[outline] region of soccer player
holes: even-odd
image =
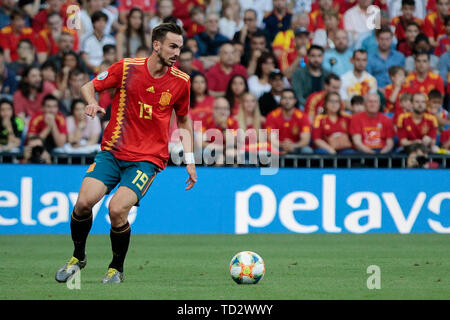
[[[193,152],[192,127],[188,114],[190,87],[190,77],[173,67],[183,46],[182,29],[177,25],[163,23],[152,31],[152,54],[146,58],[122,59],[82,87],[82,96],[88,104],[85,109],[85,114],[92,117],[99,113],[105,114],[105,110],[99,106],[95,98],[96,93],[112,88],[116,89],[111,108],[111,118],[104,132],[101,145],[102,151],[97,154],[95,161],[89,168],[83,181],[71,218],[71,233],[74,244],[73,255],[66,264],[58,270],[55,277],[58,282],[65,282],[76,272],[86,266],[85,243],[92,224],[92,207],[116,186],[120,184],[109,205],[109,215],[111,222],[110,235],[113,257],[102,283],[119,283],[123,281],[123,267],[130,240],[130,225],[127,220],[129,210],[145,196],[157,173],[165,168],[169,159],[168,146],[169,122],[174,109],[178,127],[189,134],[181,135],[189,177],[186,182],[186,190],[192,189],[197,180]]]

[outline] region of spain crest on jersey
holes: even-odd
[[[170,103],[172,95],[168,92],[163,92],[161,95],[159,103],[162,106],[168,106]]]

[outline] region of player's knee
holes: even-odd
[[[113,203],[111,200],[109,207],[109,216],[111,221],[111,225],[114,226],[119,226],[124,225],[127,221],[128,211],[130,211],[119,204]]]
[[[86,199],[82,198],[78,198],[75,207],[75,213],[81,216],[89,214],[92,210],[93,204],[92,204]]]

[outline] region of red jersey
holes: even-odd
[[[27,135],[28,137],[33,136],[39,135],[47,126],[44,119],[44,113],[42,111],[35,113],[31,118],[29,124],[28,134]],[[66,124],[66,120],[63,114],[59,112],[58,112],[56,116],[55,117],[56,123],[58,130],[61,134],[68,134],[67,126]]]
[[[310,117],[310,119],[315,117],[316,115],[321,114],[324,112],[324,107],[326,92],[325,90],[320,90],[322,91],[315,92],[309,95],[305,103],[305,108],[304,110],[306,114]],[[341,99],[341,110],[343,111],[345,108],[344,102]]]
[[[392,19],[391,24],[395,29],[395,35],[397,39],[399,42],[406,39],[406,33],[405,35],[407,23],[410,21],[406,21],[403,16],[397,16]],[[419,26],[420,28],[422,25],[422,20],[418,18],[414,17],[413,17],[412,21],[416,22]]]
[[[385,87],[385,90],[386,106],[383,110],[383,113],[391,113],[395,115],[397,115],[403,112],[403,110],[400,104],[400,97],[404,92],[408,92],[408,87],[405,85],[403,85],[398,94],[395,103],[391,103],[389,99],[391,96],[394,90],[394,84],[390,84]]]
[[[21,32],[22,33],[18,35],[14,33],[10,25],[5,27],[0,30],[0,46],[4,49],[10,50],[11,61],[14,61],[18,59],[18,54],[17,50],[19,41],[23,39],[27,39],[31,41],[34,46],[35,44],[35,35],[32,29],[28,27],[22,28]]]
[[[418,123],[415,122],[412,117],[412,113],[408,112],[400,115],[397,120],[397,132],[399,140],[400,141],[405,138],[409,140],[421,140],[424,136],[428,136],[431,138],[436,139],[437,134],[438,122],[435,116],[428,113],[424,113],[421,121]]]
[[[242,75],[246,80],[248,76],[246,68],[239,64],[235,64],[232,69],[232,70],[229,74],[225,73],[221,67],[220,63],[218,62],[209,69],[206,74],[208,85],[209,90],[219,92],[225,92],[227,88],[229,82],[234,75],[238,74]]]
[[[212,115],[215,98],[212,96],[207,95],[202,101],[197,101],[194,106],[191,106],[190,111],[190,115],[192,120],[195,121],[202,121],[206,118]]]
[[[450,38],[446,35],[439,40],[439,44],[435,47],[434,55],[438,56],[439,57],[445,53],[446,52],[450,50]]]
[[[206,9],[204,0],[173,0],[173,7],[174,9],[172,13],[173,16],[178,18],[179,19],[183,22],[183,25],[189,25],[191,24],[190,11],[194,6],[199,6],[205,10]]]
[[[440,140],[439,142],[440,146],[441,146],[448,141],[449,141],[450,137],[450,129],[448,129],[444,131],[440,134]]]
[[[309,20],[308,31],[312,33],[319,29],[325,29],[325,26],[323,17],[322,13],[320,9],[316,9],[318,10],[311,11],[309,15]],[[342,14],[339,14],[339,21],[338,28],[340,29],[344,29],[344,24]]]
[[[406,40],[404,40],[399,42],[398,41],[397,50],[400,52],[406,57],[408,57],[412,55],[413,53],[412,45],[411,47]]]
[[[299,110],[295,108],[293,113],[289,119],[285,118],[282,108],[278,107],[267,115],[266,120],[265,126],[267,130],[275,129],[279,129],[279,141],[281,142],[289,139],[295,143],[300,141],[300,133],[310,133],[311,131],[310,123],[309,118],[306,114]]]
[[[46,28],[47,26],[47,21],[49,13],[49,9],[43,9],[45,10],[41,10],[33,17],[32,24],[32,28],[34,33],[37,34],[42,30]],[[67,26],[67,12],[68,7],[67,5],[63,5],[60,10],[59,15],[62,19],[63,21],[63,26]]]
[[[225,138],[226,140],[226,134],[225,136],[224,130],[232,130],[233,135],[237,134],[236,130],[239,129],[239,125],[236,119],[232,118],[233,117],[228,117],[226,127],[225,129],[221,128],[215,121],[213,116],[212,114],[205,118],[205,119],[202,123],[202,132],[206,132],[207,130],[212,130],[208,132],[207,132],[206,141],[207,142],[214,143],[218,143],[215,138],[218,130],[222,133],[223,143],[224,144],[226,143]]]
[[[111,108],[111,118],[104,132],[101,145],[102,150],[110,151],[116,158],[127,161],[149,161],[163,169],[167,164],[169,157],[168,148],[170,120],[173,108],[178,116],[187,115],[189,110],[190,80],[189,76],[174,67],[169,67],[165,75],[156,79],[151,76],[147,66],[148,58],[125,58],[114,64],[94,79],[93,84],[97,92],[112,88],[116,89]]]
[[[41,53],[45,52],[51,55],[55,55],[59,50],[58,45],[55,40],[49,28],[45,28],[40,31],[37,38],[36,45],[37,53]],[[79,45],[78,34],[75,29],[71,29],[67,27],[63,26],[62,31],[70,34],[73,36],[74,42],[72,50],[79,52]]]
[[[423,30],[424,34],[430,38],[434,38],[435,40],[439,40],[440,37],[446,34],[444,22],[439,16],[437,12],[431,12],[425,17],[424,21]]]
[[[406,87],[408,87],[408,91],[412,94],[418,92],[422,92],[428,95],[431,90],[436,89],[444,95],[445,94],[444,87],[444,83],[442,78],[438,73],[428,72],[427,76],[424,81],[420,81],[417,77],[417,73],[413,72],[408,76],[406,78]]]
[[[366,112],[360,112],[352,116],[350,127],[350,134],[354,135],[358,134],[361,135],[362,143],[366,146],[372,149],[380,149],[384,148],[386,144],[386,140],[394,137],[394,129],[392,120],[388,117],[382,113],[378,113],[376,117],[369,117]]]
[[[330,117],[326,114],[319,115],[315,118],[313,126],[312,133],[313,140],[320,139],[327,141],[329,137],[336,133],[349,133],[350,124],[351,120],[351,116],[343,113],[342,115],[338,116],[337,121],[333,122]]]
[[[147,12],[156,12],[155,7],[156,1],[150,0],[121,0],[118,9],[120,11],[126,11],[126,12],[130,11],[133,7],[137,7],[141,9],[142,11]]]
[[[186,37],[188,38],[193,37],[197,34],[204,32],[206,30],[205,26],[200,24],[196,23],[193,22],[187,26],[184,26],[184,27],[186,31]]]

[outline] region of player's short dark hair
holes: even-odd
[[[0,55],[3,55],[4,51],[3,47],[0,46]]]
[[[388,69],[388,73],[390,77],[392,77],[396,75],[399,71],[403,71],[405,74],[406,76],[406,72],[405,69],[401,66],[392,66]]]
[[[415,7],[415,0],[402,0],[402,5],[401,5],[402,7],[406,5],[413,6]]]
[[[111,44],[107,44],[105,45],[104,45],[102,49],[103,53],[103,54],[107,54],[108,52],[112,50],[116,51],[117,49],[116,50],[116,45]]]
[[[355,58],[357,53],[359,53],[363,54],[368,55],[368,52],[364,49],[356,49],[358,50],[354,50],[352,58]]]
[[[334,73],[331,73],[327,75],[324,80],[324,83],[328,85],[332,82],[330,81],[333,80],[340,81],[341,80],[339,76]]]
[[[93,13],[91,17],[92,24],[93,24],[99,20],[102,19],[104,19],[106,23],[108,21],[108,17],[104,12],[100,11],[97,11]]]
[[[313,50],[317,50],[321,51],[322,55],[324,52],[324,48],[322,46],[316,45],[312,44],[314,45],[311,45],[307,52],[307,56],[308,54],[309,56],[312,51]]]
[[[58,104],[59,102],[59,101],[55,96],[51,94],[47,94],[43,99],[42,101],[42,105],[46,105],[44,104],[48,101],[52,101],[52,100],[57,102]]]
[[[174,33],[178,35],[183,35],[183,30],[179,25],[172,23],[163,23],[153,29],[152,34],[152,43],[155,41],[163,42],[168,32]]]
[[[364,98],[360,95],[356,95],[351,98],[350,103],[352,106],[358,104],[364,104]]]
[[[435,89],[431,90],[428,94],[428,100],[435,99],[442,99],[443,97],[443,96],[439,90]]]

